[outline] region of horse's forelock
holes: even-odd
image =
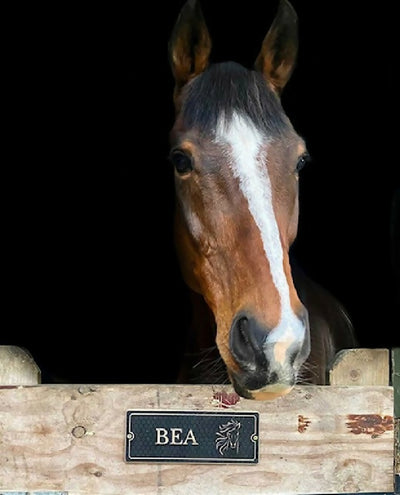
[[[291,126],[282,109],[278,98],[265,82],[263,76],[258,72],[249,70],[234,62],[225,62],[212,65],[189,84],[185,91],[182,112],[184,126],[188,128],[197,128],[202,134],[214,133],[222,115],[228,124],[235,114],[241,114],[247,117],[259,131],[269,136],[281,135]]]

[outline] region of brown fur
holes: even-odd
[[[273,373],[268,368],[262,369],[263,353],[251,339],[276,328],[281,316],[280,297],[273,280],[258,227],[249,211],[247,201],[240,190],[238,182],[225,162],[229,151],[206,136],[194,126],[185,127],[182,111],[192,84],[206,70],[211,47],[211,40],[198,3],[194,0],[188,0],[181,12],[172,34],[170,44],[170,59],[175,82],[174,100],[176,111],[176,121],[170,135],[172,149],[178,149],[193,165],[187,173],[176,173],[175,241],[183,277],[192,293],[193,321],[188,338],[186,355],[179,378],[180,381],[224,382],[243,374],[253,385],[242,393],[253,398],[274,398],[289,391],[293,383],[289,380],[295,356],[291,356],[292,337],[270,345],[270,356],[280,368],[281,377],[274,383]],[[268,148],[268,159],[266,165],[272,186],[272,200],[283,252],[283,267],[289,290],[291,307],[298,320],[304,322],[305,306],[309,311],[311,338],[311,351],[307,361],[300,371],[299,379],[312,383],[325,383],[326,368],[338,347],[354,344],[351,325],[340,305],[330,294],[319,288],[297,269],[294,281],[289,251],[297,235],[298,219],[298,175],[296,163],[305,151],[305,143],[296,133],[277,101],[293,70],[297,52],[297,16],[287,0],[281,0],[277,15],[262,44],[255,66],[267,84],[272,106],[279,112],[280,134]],[[240,365],[232,350],[232,329],[236,324],[234,337],[239,340],[239,354],[247,355],[246,346],[251,346],[256,361]],[[248,320],[255,322],[254,333],[246,342],[240,320],[245,315],[244,328],[248,329]],[[264,384],[272,384],[270,391],[265,392]],[[259,370],[250,373],[246,368]]]

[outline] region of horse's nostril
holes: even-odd
[[[244,345],[249,345],[250,343],[248,336],[248,320],[246,317],[242,317],[237,321],[238,335]]]
[[[263,347],[268,331],[268,330],[262,327],[253,319],[251,319],[246,316],[240,316],[233,323],[230,334],[230,347],[233,355],[239,364],[250,363],[255,364],[257,361],[260,364],[265,361]]]
[[[244,362],[248,362],[254,360],[254,352],[252,349],[251,343],[249,335],[249,323],[247,317],[240,317],[233,323],[230,334],[230,345],[231,351],[236,360],[240,363]]]

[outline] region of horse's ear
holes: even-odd
[[[262,72],[268,83],[272,86],[279,96],[290,78],[296,62],[298,49],[298,36],[297,15],[293,7],[288,0],[280,0],[278,10],[275,18],[268,32],[263,41],[260,52],[255,62],[255,69]]]
[[[204,18],[199,2],[196,0],[188,0],[182,9],[174,26],[169,43],[169,57],[170,63],[175,80],[175,95],[193,77],[205,70],[209,62],[209,57],[211,49],[211,39]]]

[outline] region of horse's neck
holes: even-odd
[[[295,286],[299,296],[308,311],[311,337],[311,352],[304,368],[304,380],[310,383],[326,384],[327,372],[331,366],[337,352],[342,349],[357,347],[357,343],[352,323],[347,312],[341,303],[327,290],[308,277],[295,261],[292,261],[292,273]]]
[[[311,350],[310,355],[300,374],[300,380],[305,383],[322,384],[326,383],[327,372],[338,350],[357,346],[351,321],[341,303],[329,292],[311,279],[300,269],[296,263],[292,261],[292,273],[297,292],[304,305],[308,309],[311,339]],[[228,383],[228,378],[225,367],[216,346],[216,327],[214,317],[201,295],[190,291],[192,308],[192,319],[186,339],[185,351],[178,379],[178,383]]]

